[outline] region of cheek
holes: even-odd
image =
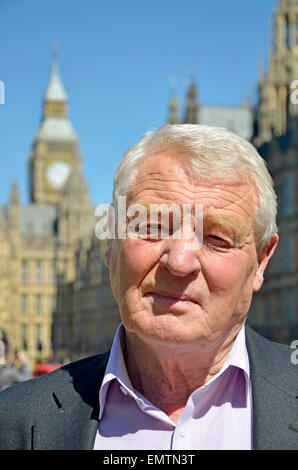
[[[226,258],[221,258],[215,257],[211,262],[212,266],[210,270],[210,277],[212,285],[219,287],[221,286],[223,289],[228,288],[234,283],[237,278],[238,271],[237,267],[237,263],[232,259],[228,257]]]
[[[112,256],[111,269],[113,273],[113,278],[121,282],[121,294],[124,295],[126,290],[130,289],[133,287],[138,287],[143,279],[150,270],[154,267],[158,260],[158,250],[155,243],[155,245],[145,244],[139,241],[126,239],[122,243],[121,249]]]
[[[217,257],[211,260],[211,268],[207,274],[207,280],[209,277],[209,288],[211,293],[229,293],[232,295],[242,289],[248,280],[251,280],[251,284],[253,281],[253,270],[251,264],[247,264],[247,260],[242,259],[231,254],[227,256]]]

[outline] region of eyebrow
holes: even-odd
[[[206,226],[209,227],[216,228],[223,231],[228,233],[228,235],[232,238],[236,245],[241,245],[246,237],[249,233],[251,228],[248,224],[240,224],[238,220],[232,217],[230,218],[225,217],[217,216],[208,213],[203,215],[203,222],[204,230]]]
[[[206,226],[218,229],[226,233],[231,237],[233,241],[236,246],[240,246],[243,244],[246,237],[249,233],[251,229],[250,224],[240,224],[239,220],[232,217],[226,217],[222,216],[214,215],[203,209],[203,231]],[[128,201],[127,208],[132,205],[137,204],[144,206],[148,213],[153,206],[161,207],[160,214],[164,213],[164,214],[168,213],[169,215],[173,214],[172,206],[165,203],[156,203],[145,201],[138,200],[140,201]],[[182,205],[178,203],[173,203],[174,206],[179,206],[181,211]],[[133,219],[132,215],[129,219]],[[167,209],[165,208],[167,205]]]

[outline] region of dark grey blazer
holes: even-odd
[[[98,404],[99,390],[110,353],[105,353],[87,358],[67,365],[45,376],[15,385],[0,393],[0,449],[15,449],[66,450],[93,449],[98,423],[99,406]],[[246,326],[246,341],[250,361],[253,402],[253,432],[255,449],[298,449],[298,366],[291,364],[290,356],[293,350],[286,346],[271,342],[260,336]]]

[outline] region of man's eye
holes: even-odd
[[[137,224],[135,227],[131,228],[130,233],[131,237],[133,235],[138,238],[149,239],[160,239],[163,233],[162,228],[160,224]]]
[[[208,245],[211,245],[217,247],[229,248],[231,245],[228,241],[218,236],[214,235],[208,235],[204,237],[204,243]]]
[[[152,239],[157,239],[161,238],[162,232],[163,234],[163,229],[161,225],[162,224],[148,224],[147,227],[147,234],[148,238],[152,237]]]

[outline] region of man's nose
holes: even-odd
[[[186,241],[182,239],[171,239],[165,240],[164,251],[159,262],[160,266],[169,270],[172,274],[176,276],[185,277],[191,274],[198,274],[201,269],[201,265],[199,257],[199,252],[201,247],[198,241]]]

